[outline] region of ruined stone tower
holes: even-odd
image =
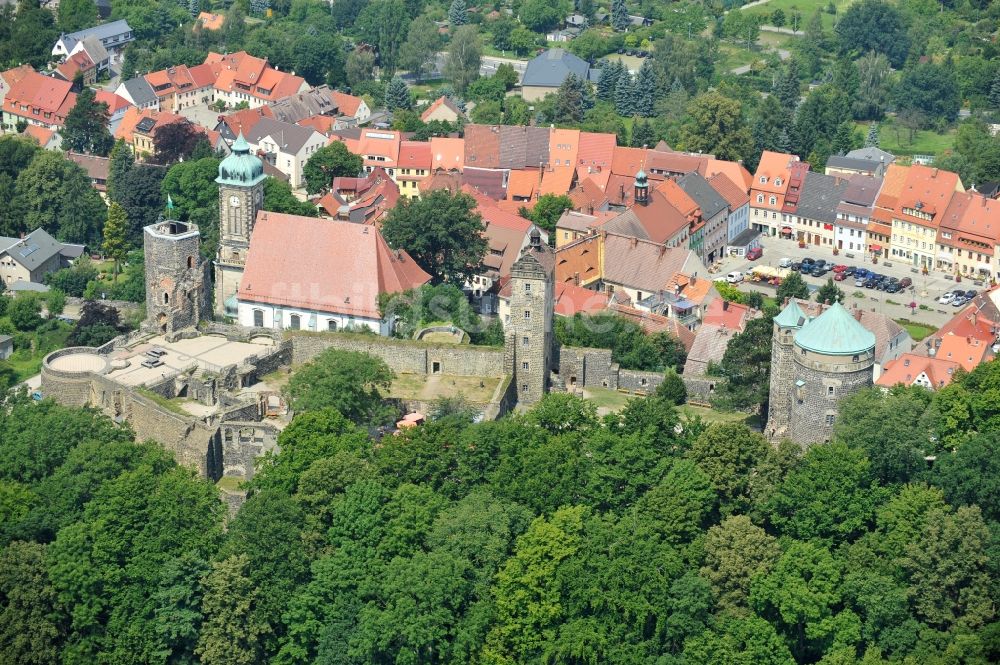
[[[548,390],[553,348],[553,332],[552,321],[554,308],[553,279],[551,272],[538,260],[544,251],[539,231],[533,228],[530,238],[530,244],[511,268],[510,327],[507,331],[505,343],[505,365],[516,386],[519,403],[528,405],[539,401]]]
[[[147,317],[143,327],[164,334],[195,326],[206,316],[208,308],[208,289],[206,267],[199,254],[200,242],[200,232],[196,224],[163,219],[144,228],[144,245]]]
[[[772,359],[771,400],[767,430],[772,439],[788,438],[797,443],[804,445],[831,440],[841,400],[872,385],[876,338],[838,301],[814,318],[808,320],[793,301],[775,320],[775,339],[772,348],[778,354]],[[799,325],[791,326],[793,318]]]
[[[262,207],[264,174],[262,160],[250,152],[250,147],[241,133],[233,144],[231,154],[220,163],[218,176],[216,181],[219,185],[219,246],[215,266],[215,314],[219,317],[236,315],[236,294],[243,272],[251,236],[257,213]]]

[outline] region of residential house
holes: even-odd
[[[346,130],[342,132],[335,132],[328,142],[342,141],[351,153],[362,156],[363,162],[363,167],[366,172],[370,172],[376,168],[383,168],[391,178],[395,178],[399,155],[399,149],[402,136],[400,132],[389,130],[361,129],[359,130]]]
[[[216,76],[214,83],[214,100],[220,100],[233,107],[245,101],[251,109],[270,103],[309,89],[309,85],[301,77],[272,68],[265,59],[257,58],[244,51],[224,55],[210,52],[204,63],[210,65]]]
[[[558,248],[576,241],[584,237],[597,233],[607,221],[619,215],[609,211],[598,212],[594,214],[587,214],[573,210],[567,210],[561,216],[556,225],[555,247]]]
[[[708,275],[705,267],[696,254],[685,247],[671,247],[647,240],[606,232],[601,247],[603,257],[601,281],[604,291],[610,295],[625,296],[633,303],[637,303],[649,295],[666,289],[676,274],[680,273],[698,278]],[[556,281],[574,281],[562,279]]]
[[[919,386],[934,391],[945,387],[951,383],[955,373],[962,365],[956,361],[919,355],[911,352],[887,363],[875,384],[886,390],[898,385],[908,386]]]
[[[703,277],[676,272],[660,290],[651,293],[632,303],[635,308],[676,320],[692,331],[696,330],[710,305],[718,296],[713,281]]]
[[[465,120],[465,115],[459,107],[446,96],[441,96],[429,104],[422,112],[420,116],[421,120],[426,123],[434,121],[441,121],[451,123],[457,123],[461,120]]]
[[[464,166],[465,142],[464,138],[439,137],[432,137],[429,142],[431,149],[432,163],[431,167],[434,172],[460,172]]]
[[[1,109],[7,93],[14,84],[35,71],[30,65],[20,65],[20,66],[0,72],[0,107]],[[0,132],[4,129],[0,126]]]
[[[936,268],[972,280],[1000,280],[1000,210],[1000,201],[969,192],[955,194],[940,221],[937,237],[938,246]]]
[[[82,85],[87,86],[93,85],[96,81],[97,77],[97,67],[85,51],[80,51],[66,58],[64,62],[56,66],[54,74],[65,81],[74,82],[79,74]]]
[[[337,91],[331,91],[330,95],[332,99],[337,106],[340,114],[345,117],[353,119],[355,125],[363,125],[368,122],[371,116],[371,111],[366,102],[360,97]]]
[[[645,161],[643,167],[651,179],[658,180],[673,178],[677,178],[685,174],[695,172],[704,176],[707,172],[710,159],[708,156],[678,152],[650,149],[644,156]]]
[[[837,220],[836,209],[848,185],[847,179],[809,171],[805,173],[799,197],[793,201],[791,196],[786,196],[786,204],[782,211],[782,223],[791,227],[793,235],[799,242],[832,250],[835,246],[835,225]],[[794,185],[794,172],[791,180]]]
[[[377,168],[363,178],[338,177],[334,179],[330,190],[316,202],[318,207],[330,217],[337,220],[378,226],[388,211],[395,207],[400,197],[400,189],[382,168]]]
[[[16,127],[17,123],[22,121],[30,125],[35,125],[56,131],[63,126],[66,116],[76,103],[76,94],[71,91],[72,86],[71,82],[33,72],[29,72],[12,85],[5,95],[3,106],[3,124],[10,128]]]
[[[536,247],[539,260],[549,266],[554,263],[554,252],[547,246],[547,237],[528,220],[500,209],[493,202],[466,190],[480,202],[477,210],[482,217],[484,228],[483,234],[487,244],[487,250],[479,270],[465,286],[481,313],[485,314],[498,313],[500,285],[509,278],[512,265],[527,247]]]
[[[586,83],[590,78],[590,66],[586,61],[571,53],[561,48],[552,48],[540,54],[528,62],[524,71],[521,82],[521,94],[525,101],[531,102],[540,100],[549,94],[555,93],[566,78],[572,74]]]
[[[37,229],[23,238],[0,238],[0,278],[7,287],[17,282],[41,284],[46,275],[68,266],[84,252],[84,246],[60,243],[42,229]]]
[[[688,352],[682,376],[688,391],[688,401],[694,403],[709,403],[716,390],[717,384],[721,379],[707,375],[711,366],[720,364],[732,338],[745,330],[746,324],[753,319],[759,317],[760,313],[745,305],[716,298],[709,305],[703,317],[702,325],[696,329],[692,346]]]
[[[298,123],[303,120],[317,116],[335,118],[339,115],[339,110],[331,95],[331,91],[328,86],[324,85],[319,87],[302,91],[271,103],[269,107],[273,117],[277,120],[290,123]],[[347,128],[347,124],[343,122],[338,123],[334,122],[330,125],[334,129]]]
[[[134,105],[132,103],[114,93],[103,90],[97,90],[95,94],[95,102],[107,104],[108,110],[108,125],[109,131],[113,134],[115,130],[123,118],[128,109]]]
[[[140,76],[120,83],[118,87],[115,91],[116,95],[125,99],[140,109],[146,109],[159,110],[159,99],[152,87],[145,78]]]
[[[766,235],[776,236],[780,228],[785,228],[779,223],[778,216],[785,204],[785,200],[792,174],[792,166],[800,163],[798,156],[782,153],[763,151],[750,189],[750,224],[752,228]]]
[[[851,175],[836,208],[835,237],[835,246],[838,250],[863,256],[867,248],[868,229],[871,219],[873,208],[882,184],[882,178],[863,175]]]
[[[580,132],[577,153],[577,176],[579,183],[590,179],[602,192],[606,190],[611,173],[612,158],[616,147],[616,135],[608,133]]]
[[[242,326],[275,329],[322,331],[365,328],[384,336],[391,335],[393,322],[382,318],[379,306],[379,296],[384,293],[396,293],[418,287],[430,281],[430,275],[423,271],[404,250],[392,250],[376,228],[368,225],[336,223],[328,220],[261,211],[258,215],[251,240],[244,273],[237,292],[238,321]]]
[[[252,133],[258,121],[263,118],[275,118],[270,106],[262,106],[256,108],[230,112],[225,115],[220,115],[219,120],[214,129],[227,141],[234,142],[240,133],[247,135]]]
[[[247,141],[262,158],[283,173],[288,176],[290,185],[294,188],[304,187],[304,167],[309,158],[318,150],[326,145],[327,141],[326,137],[311,128],[295,124],[282,122],[271,118],[261,118],[245,137]]]
[[[1000,289],[995,287],[979,294],[957,314],[936,332],[923,340],[914,351],[921,355],[957,362],[968,372],[980,364],[993,359],[997,354],[1000,330]]]
[[[149,109],[141,109],[129,106],[114,133],[115,139],[122,139],[132,147],[133,154],[141,158],[155,153],[155,134],[159,128],[169,124],[181,122],[190,122],[183,116],[165,111],[156,111]],[[213,150],[221,149],[225,151],[227,147],[219,134],[195,124],[191,123],[191,127],[196,131],[203,134],[210,143]]]
[[[62,136],[56,131],[36,125],[28,125],[22,135],[27,136],[45,150],[61,150]]]
[[[729,206],[725,198],[716,191],[708,180],[697,172],[691,172],[677,179],[676,183],[699,207],[703,224],[702,239],[699,256],[706,265],[710,265],[723,257],[728,241],[728,224]]]
[[[604,230],[620,235],[633,237],[668,247],[688,247],[692,230],[698,231],[700,222],[700,209],[672,180],[666,180],[651,189],[645,174],[641,169],[636,176],[633,187],[635,204],[616,217],[605,223]]]
[[[52,49],[51,55],[57,58],[70,56],[83,48],[82,42],[89,40],[107,52],[106,58],[94,60],[100,70],[107,69],[112,62],[117,62],[126,46],[134,40],[134,35],[126,20],[117,20],[67,34],[61,34]],[[95,46],[90,46],[91,51]]]
[[[214,101],[216,76],[212,66],[208,64],[201,64],[190,68],[185,65],[179,65],[147,74],[144,78],[157,97],[159,108],[171,111],[175,113],[182,109],[209,104]]]
[[[213,31],[217,31],[223,28],[225,20],[225,16],[222,14],[215,14],[203,11],[198,14],[196,22],[203,30]]]
[[[723,174],[746,194],[750,190],[753,180],[753,176],[741,163],[717,159],[713,158],[709,158],[703,174],[706,178],[710,179],[717,174]]]
[[[106,193],[110,162],[110,158],[83,154],[72,152],[67,152],[66,157],[83,168],[86,172],[91,182],[92,187],[103,194]]]
[[[936,240],[939,223],[956,192],[964,192],[964,188],[957,174],[931,167],[916,164],[911,166],[900,193],[896,207],[892,215],[892,235],[890,241],[890,253],[893,258],[906,261],[917,267],[929,270],[934,269],[937,264]]]
[[[400,141],[398,167],[395,180],[400,189],[400,193],[408,198],[418,198],[420,194],[420,183],[428,178],[431,172],[431,146],[429,142],[409,141]]]
[[[861,175],[873,177],[883,177],[888,167],[896,160],[895,156],[876,147],[853,150],[842,156],[834,155],[829,157],[825,166],[824,174],[843,176]]]
[[[739,185],[735,183],[722,171],[709,177],[708,182],[717,193],[726,201],[728,213],[726,220],[726,253],[742,256],[748,251],[759,245],[760,232],[749,228],[749,196]]]
[[[896,164],[891,164],[887,169],[880,190],[873,208],[867,231],[868,251],[873,258],[888,258],[890,250],[890,241],[892,234],[892,219],[900,194],[909,174],[909,166],[903,166]]]

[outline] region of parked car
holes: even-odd
[[[832,278],[836,281],[845,281],[848,277],[846,273],[842,271],[840,272],[836,272]]]
[[[899,284],[902,289],[909,288],[912,284],[912,279],[908,277],[905,277],[900,280]]]
[[[855,275],[857,269],[853,266],[848,266],[843,272],[844,275],[848,277]]]
[[[790,268],[793,263],[792,259],[786,257],[780,259],[779,264],[779,268]]]
[[[866,283],[868,278],[861,276],[863,277],[858,277],[856,278],[854,283],[856,287],[862,287],[866,286]]]
[[[885,291],[888,293],[898,293],[901,289],[898,282],[891,282],[886,286]]]
[[[814,265],[817,261],[809,257],[804,257],[806,258],[801,259],[800,263],[804,266],[809,265]]]
[[[874,277],[870,277],[864,282],[864,287],[871,289],[875,288],[879,282]]]
[[[789,269],[793,271],[798,272],[802,270],[802,264],[799,262],[792,262],[788,267]]]
[[[731,284],[736,284],[742,282],[744,279],[744,274],[738,271],[734,271],[727,274],[726,281]]]
[[[758,259],[762,256],[763,252],[762,248],[756,247],[749,250],[746,254],[746,260],[753,261]]]
[[[818,266],[813,269],[810,274],[815,277],[823,277],[829,270],[824,266]]]
[[[963,294],[957,296],[952,300],[950,304],[954,307],[960,307],[964,305],[970,301]]]
[[[943,293],[937,300],[937,303],[945,305],[953,303],[951,302],[956,298],[956,294],[950,291]]]
[[[971,299],[977,296],[977,291],[971,289],[966,291],[965,292],[964,294],[967,299]]]
[[[833,266],[832,271],[838,273],[846,271],[848,268],[848,266],[842,264],[838,264]]]

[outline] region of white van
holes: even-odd
[[[785,257],[787,258],[781,258],[779,262],[779,267],[784,268],[788,268],[790,267],[792,263],[792,259]]]
[[[726,281],[731,284],[741,283],[744,279],[744,273],[737,271],[727,273]]]

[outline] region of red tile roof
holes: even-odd
[[[33,119],[48,124],[62,126],[66,116],[76,103],[76,94],[70,91],[73,83],[33,72],[28,72],[9,88],[4,100],[3,111],[16,116]]]
[[[536,188],[539,184],[539,174],[537,170],[519,169],[509,171],[507,191],[507,199],[512,201],[515,197],[525,199],[530,199],[534,196]]]
[[[65,80],[72,82],[78,72],[83,72],[95,68],[96,65],[85,51],[80,51],[75,54],[68,57],[62,64],[58,65],[56,69]]]
[[[730,212],[734,211],[749,202],[749,194],[723,173],[717,173],[709,178],[708,181],[715,191],[727,202]]]
[[[614,175],[623,176],[629,178],[633,178],[639,170],[643,168],[648,150],[640,148],[617,146],[613,151],[611,170]]]
[[[38,126],[29,124],[25,129],[24,134],[32,138],[43,148],[48,145],[49,142],[56,133],[52,130]]]
[[[595,314],[607,310],[611,299],[607,294],[582,287],[570,283],[560,282],[554,285],[554,305],[555,313],[562,316],[571,317],[578,313],[585,314]]]
[[[457,117],[461,117],[464,115],[460,109],[449,99],[445,96],[441,96],[430,104],[421,114],[421,120],[427,122],[428,117],[432,114],[439,108],[443,106],[453,112]]]
[[[739,163],[711,158],[708,162],[704,175],[707,179],[717,174],[724,174],[728,179],[741,188],[744,193],[748,192],[752,183],[753,177],[745,167]]]
[[[432,169],[457,170],[461,171],[464,167],[464,150],[465,140],[462,138],[440,137],[433,137],[430,141],[432,156]]]
[[[723,327],[729,330],[742,332],[746,324],[750,320],[752,311],[749,306],[733,302],[728,302],[719,297],[711,301],[703,317],[702,324],[707,325],[713,325]]]
[[[399,168],[404,168],[430,170],[431,166],[431,147],[428,142],[412,141],[400,141],[398,163]]]
[[[900,384],[908,386],[913,385],[924,376],[932,389],[940,389],[951,383],[955,371],[961,366],[958,362],[941,358],[934,358],[910,353],[906,353],[898,358],[886,362],[879,378],[875,384],[887,388]]]
[[[337,106],[340,114],[349,117],[355,117],[363,100],[359,97],[333,90],[329,93],[331,98]]]
[[[920,225],[936,227],[955,193],[963,189],[959,176],[954,173],[914,163],[910,168],[906,179],[900,191],[895,211],[895,217]],[[907,213],[908,209],[933,216],[931,220],[926,220]]]
[[[238,295],[241,300],[370,318],[381,318],[377,301],[380,293],[397,293],[426,283],[431,279],[405,251],[392,251],[376,228],[365,225],[260,211],[257,218]]]
[[[261,118],[273,118],[273,112],[267,105],[252,109],[244,109],[239,111],[235,111],[224,116],[220,116],[221,121],[227,126],[234,135],[238,135],[241,131],[244,135],[250,134]]]
[[[213,31],[222,29],[225,20],[225,16],[221,14],[215,14],[203,11],[199,13],[197,19],[203,29]]]
[[[675,320],[664,316],[614,303],[611,303],[611,310],[620,316],[637,324],[648,334],[663,332],[669,333],[678,339],[684,347],[686,351],[690,351],[694,343],[695,333]]]
[[[583,173],[600,170],[605,171],[610,171],[614,152],[616,145],[616,138],[615,134],[586,132],[580,132],[577,156],[577,165]]]
[[[108,111],[109,115],[114,115],[115,113],[132,105],[128,100],[114,93],[103,90],[98,90],[95,94],[95,102],[104,103],[108,106]]]

